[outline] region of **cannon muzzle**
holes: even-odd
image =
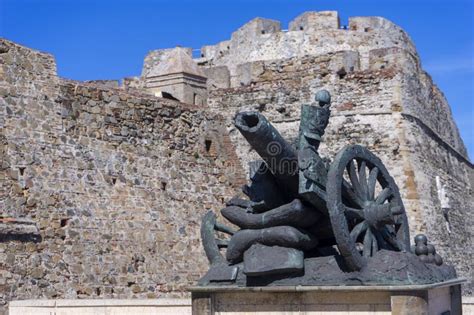
[[[268,168],[275,178],[278,186],[291,197],[298,197],[298,160],[296,151],[290,144],[286,142],[280,134],[260,112],[250,111],[245,111],[237,114],[234,122],[236,127],[245,138],[250,145],[259,155],[265,162]]]

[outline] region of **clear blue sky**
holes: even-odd
[[[230,1],[226,0],[214,1],[196,0],[192,1],[96,0],[92,1],[26,0],[0,0],[0,36],[30,47],[52,53],[56,58],[60,76],[77,80],[100,79],[120,79],[127,76],[140,74],[143,58],[149,50],[172,47],[179,45],[196,48],[228,39],[231,33],[246,22],[257,16],[280,20],[284,29],[292,19],[304,11],[315,10],[339,10],[342,24],[347,24],[348,16],[384,16],[404,28],[412,38],[421,56],[423,66],[432,76],[435,82],[445,94],[451,105],[454,116],[470,155],[474,158],[474,63],[473,59],[474,43],[473,1],[447,0],[401,0],[397,1],[367,0],[350,1],[346,0],[318,1],[289,0],[285,1]]]

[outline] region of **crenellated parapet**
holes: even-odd
[[[287,30],[281,30],[280,22],[268,19],[256,18],[244,25],[232,34],[231,39],[219,43],[215,45],[201,47],[201,57],[194,60],[204,67],[226,66],[229,68],[231,86],[239,86],[241,82],[231,79],[237,75],[239,65],[249,62],[310,56],[316,56],[344,50],[354,51],[360,53],[360,65],[363,70],[370,68],[369,51],[376,49],[398,48],[417,58],[416,50],[408,35],[398,26],[385,18],[377,17],[355,17],[349,18],[349,26],[341,26],[339,16],[336,11],[324,11],[320,12],[305,12],[291,21]]]
[[[302,31],[309,32],[318,30],[340,29],[340,21],[339,16],[337,11],[322,11],[318,12],[310,11],[302,14],[297,17],[289,23],[288,31]]]

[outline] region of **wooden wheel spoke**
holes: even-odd
[[[370,228],[368,228],[364,237],[363,244],[363,256],[365,257],[369,257],[371,256],[371,252],[373,235]]]
[[[353,160],[352,159],[349,163],[347,168],[350,180],[355,193],[363,201],[365,201],[365,195],[363,194],[361,185],[358,178],[356,167]]]
[[[395,234],[390,233],[386,228],[387,227],[385,227],[380,230],[382,236],[384,240],[394,248],[397,250],[401,250],[400,244],[399,244]]]
[[[375,235],[372,237],[372,241],[371,248],[372,256],[376,254],[375,253],[379,250],[379,248],[376,236]]]
[[[368,226],[366,222],[364,221],[359,223],[351,230],[350,235],[354,242],[358,241],[357,240],[357,239],[362,232],[366,230]]]
[[[217,232],[218,231],[228,234],[232,235],[235,234],[235,230],[218,222],[216,222],[214,228]]]
[[[375,189],[377,181],[377,178],[379,171],[377,167],[375,167],[370,170],[368,181],[368,199],[370,200],[374,200],[375,194]]]
[[[383,238],[380,231],[376,231],[374,234],[375,238],[376,236],[378,247],[381,249],[391,249],[391,247]]]
[[[366,163],[365,161],[361,161],[358,165],[359,170],[358,174],[359,182],[361,189],[361,193],[365,201],[366,200],[368,199],[368,187],[367,182],[366,167]]]
[[[364,218],[362,209],[357,209],[346,206],[344,208],[346,216],[351,219],[356,219],[363,220]]]
[[[358,196],[354,190],[349,182],[345,180],[343,180],[343,194],[344,198],[345,198],[356,204],[357,206],[362,207],[364,203]]]
[[[402,215],[395,215],[393,218],[394,224],[398,226],[403,224],[403,219]]]
[[[392,194],[391,188],[387,187],[382,190],[382,191],[377,197],[375,201],[378,204],[383,204]]]

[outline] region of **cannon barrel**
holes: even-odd
[[[245,111],[237,114],[234,120],[235,125],[250,145],[266,163],[268,168],[275,178],[278,186],[291,197],[298,197],[298,159],[296,151],[290,144],[286,142],[280,134],[260,112],[250,111]]]

